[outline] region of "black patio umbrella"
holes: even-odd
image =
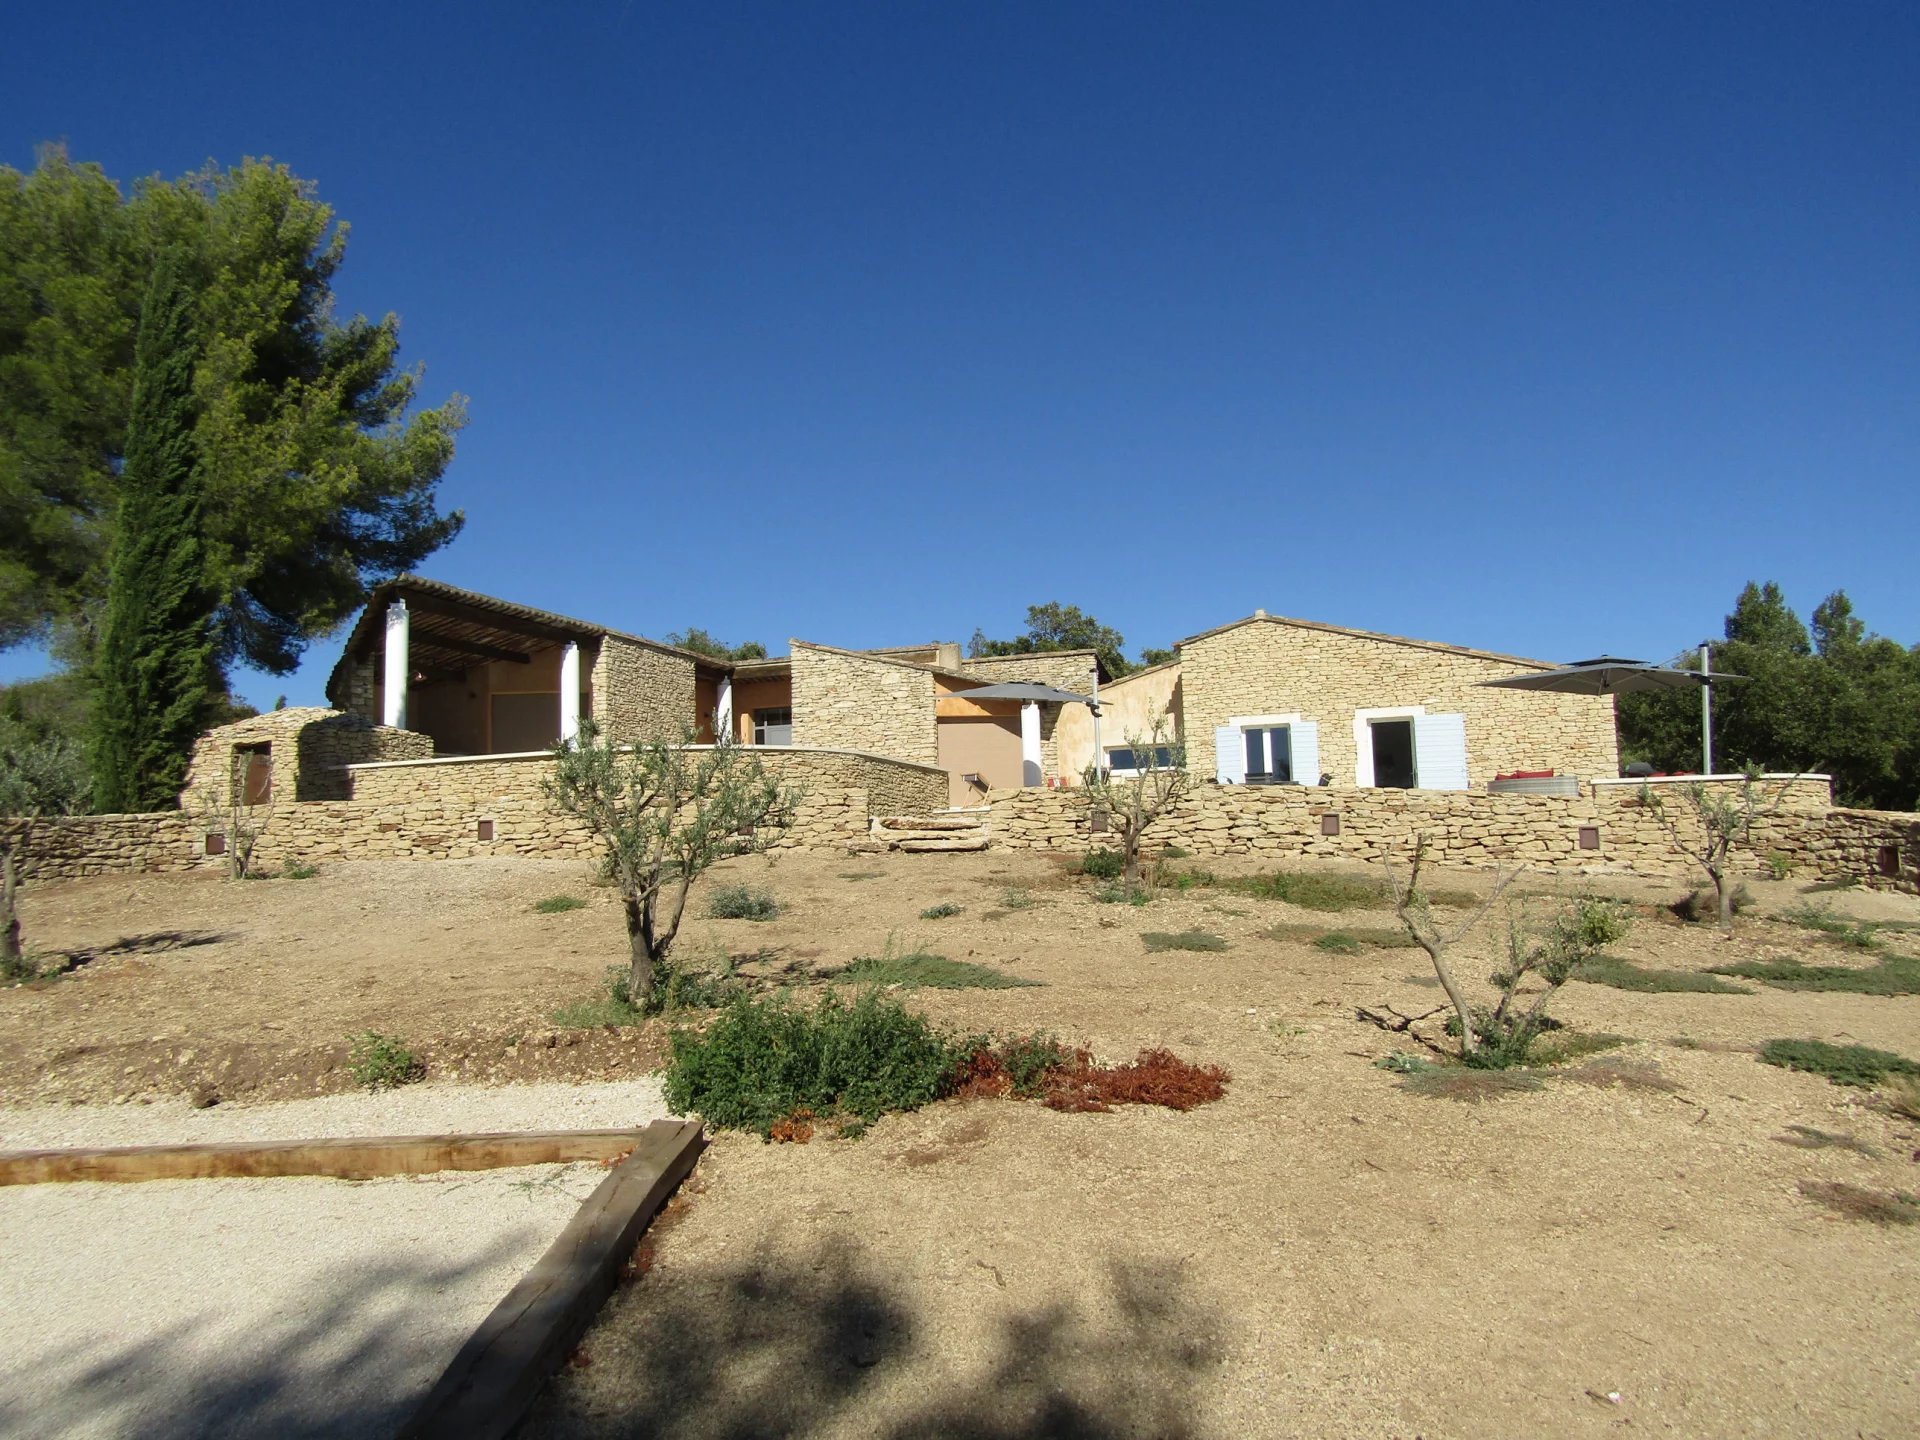
[[[1480,686],[1591,695],[1601,695],[1680,688],[1723,680],[1739,680],[1745,677],[1717,673],[1712,675],[1611,656],[1605,656],[1573,663],[1556,669],[1476,682]]]
[[[1744,676],[1674,668],[1607,656],[1577,662],[1556,669],[1477,682],[1478,686],[1598,696],[1698,686],[1703,690],[1702,737],[1702,773],[1712,773],[1711,720],[1711,686],[1718,681],[1744,681]]]

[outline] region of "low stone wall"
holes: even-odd
[[[540,754],[366,764],[350,767],[351,799],[258,806],[249,814],[261,830],[255,862],[269,870],[293,861],[402,858],[432,859],[496,855],[554,858],[590,857],[598,850],[585,828],[551,810],[541,794],[541,781],[551,773],[552,757]],[[802,791],[794,822],[776,841],[776,849],[832,849],[865,839],[872,816],[926,812],[946,804],[946,772],[856,752],[765,748],[753,757]],[[227,863],[204,855],[206,826],[186,812],[78,817],[37,822],[23,869],[27,879],[48,879],[107,873],[176,870]],[[17,835],[21,822],[7,822],[5,835]]]
[[[1600,787],[1577,798],[1367,789],[1199,785],[1150,833],[1154,844],[1178,846],[1200,856],[1309,857],[1370,862],[1407,860],[1416,835],[1426,834],[1436,859],[1443,864],[1534,868],[1588,874],[1623,873],[1682,879],[1699,874],[1636,786]],[[1800,878],[1842,880],[1920,892],[1920,817],[1831,808],[1829,782],[1822,777],[1775,781],[1783,792],[1779,806],[1754,824],[1753,843],[1735,859],[1739,867],[1758,872],[1770,853],[1782,854]],[[989,796],[995,845],[1080,852],[1095,843],[1081,798],[1074,793],[1029,789]],[[1698,819],[1682,796],[1655,791],[1689,843],[1700,833]]]
[[[201,829],[190,814],[177,811],[135,814],[117,814],[0,821],[0,837],[19,858],[22,879],[35,880],[114,873],[183,871],[205,862]]]
[[[195,745],[182,793],[190,807],[194,795],[212,795],[216,804],[227,804],[242,782],[238,746],[271,745],[272,789],[276,801],[345,800],[350,792],[348,766],[359,763],[428,758],[433,754],[433,740],[425,734],[375,724],[358,715],[316,707],[301,707],[263,713],[207,731]]]

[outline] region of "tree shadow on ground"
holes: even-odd
[[[968,1440],[1103,1440],[1124,1436],[1184,1437],[1192,1433],[1197,1391],[1218,1361],[1220,1342],[1212,1316],[1193,1301],[1176,1264],[1113,1259],[1090,1292],[1001,1314],[980,1354],[951,1367],[942,1360],[971,1304],[938,1317],[923,1312],[903,1281],[890,1277],[842,1238],[716,1267],[663,1268],[620,1292],[604,1311],[570,1367],[545,1391],[522,1433],[529,1440],[607,1440],[618,1435],[732,1440],[827,1431],[910,1440],[968,1436]],[[997,1294],[993,1269],[979,1261],[980,1274],[956,1282]]]
[[[152,954],[219,943],[232,938],[227,932],[171,930],[129,936],[101,945],[49,951],[48,955],[59,960],[58,973],[69,973],[100,960]]]
[[[242,1333],[226,1333],[207,1312],[159,1336],[119,1344],[105,1336],[82,1354],[59,1356],[36,1370],[35,1384],[0,1385],[0,1435],[124,1435],[149,1440],[229,1440],[265,1436],[288,1440],[383,1440],[395,1433],[467,1338],[470,1327],[422,1336],[421,1320],[449,1286],[518,1252],[513,1240],[504,1239],[456,1264],[339,1262],[314,1283],[305,1296],[288,1295],[285,1307],[298,1315]],[[325,1236],[297,1236],[288,1242],[326,1244]]]

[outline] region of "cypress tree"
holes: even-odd
[[[176,252],[159,256],[142,307],[135,357],[134,386],[119,510],[108,574],[107,601],[95,662],[92,761],[95,809],[104,812],[139,812],[174,807],[208,697],[215,601],[210,591],[198,485],[193,378],[198,353],[191,296]]]

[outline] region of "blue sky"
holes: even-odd
[[[10,17],[0,69],[0,162],[24,167],[53,138],[122,179],[264,154],[293,165],[353,225],[342,307],[401,314],[406,360],[426,363],[426,395],[467,394],[473,415],[442,493],[470,517],[465,535],[424,568],[442,579],[651,634],[697,623],[726,637],[870,645],[1017,632],[1031,601],[1078,602],[1139,645],[1162,645],[1256,609],[1561,660],[1607,651],[1660,658],[1717,630],[1741,583],[1777,578],[1803,613],[1838,586],[1880,631],[1920,641],[1920,7],[1910,3],[1756,4],[626,6],[622,5],[40,6]],[[295,677],[237,676],[255,703],[316,701],[337,645],[321,639]],[[36,671],[40,656],[0,654],[0,677]]]

